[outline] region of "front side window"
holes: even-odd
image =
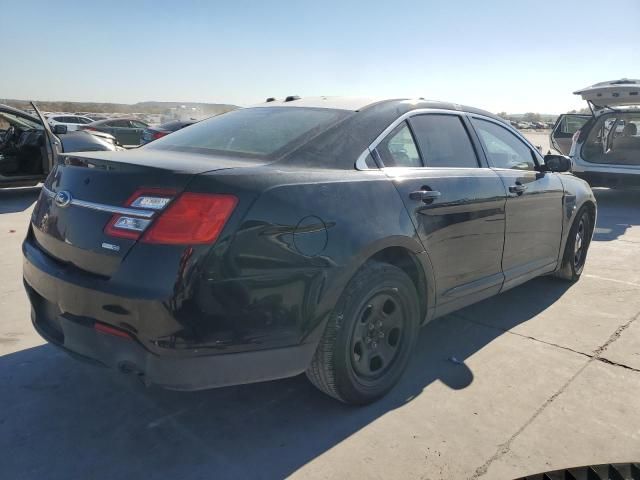
[[[454,115],[430,114],[428,115],[419,115],[411,118],[410,121],[426,167],[433,167],[468,168],[479,167],[476,155],[467,132],[459,116]]]
[[[376,148],[384,167],[423,167],[422,162],[410,130],[406,122],[403,122],[395,128]]]
[[[534,170],[536,166],[531,149],[521,140],[515,135],[506,129],[492,122],[474,118],[472,118],[472,123],[479,136],[489,162],[492,167],[499,168],[525,170]]]
[[[587,121],[588,121],[589,117],[585,116],[569,115],[565,115],[561,120],[556,133],[564,134],[568,136],[572,136],[576,132],[582,128]]]

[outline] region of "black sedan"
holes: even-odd
[[[421,324],[547,273],[575,282],[581,275],[595,223],[597,205],[588,184],[570,174],[568,157],[544,156],[513,128],[491,113],[454,104],[416,100],[376,100],[294,97],[220,115],[131,151],[73,154],[62,157],[45,183],[23,245],[25,286],[32,305],[32,323],[44,338],[77,356],[145,377],[145,381],[174,389],[189,390],[283,378],[304,372],[319,389],[344,402],[359,404],[374,401],[391,389],[407,366]]]
[[[163,137],[171,133],[196,123],[196,120],[173,120],[154,127],[150,126],[143,131],[141,143],[146,144]]]

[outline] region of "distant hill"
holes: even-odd
[[[72,113],[77,112],[100,113],[127,113],[164,114],[173,109],[190,109],[194,108],[203,114],[208,116],[218,114],[237,109],[239,106],[228,104],[221,104],[190,102],[160,102],[152,101],[140,102],[133,104],[109,103],[87,102],[51,101],[40,101],[36,100],[35,102],[39,109],[50,112],[67,112]],[[24,109],[31,109],[30,102],[26,100],[6,99],[0,99],[1,103],[17,108]]]

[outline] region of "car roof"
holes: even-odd
[[[336,109],[352,111],[358,111],[377,102],[385,100],[384,98],[366,97],[327,96],[299,97],[292,96],[280,99],[270,99],[263,103],[250,106],[253,107],[276,107],[280,106],[293,107],[319,108]]]
[[[102,124],[113,121],[125,120],[126,121],[137,121],[143,123],[147,123],[145,122],[133,117],[115,117],[113,118],[106,118],[101,120],[97,120],[91,123],[94,124]]]
[[[293,107],[322,108],[346,110],[356,112],[381,104],[401,104],[405,107],[409,105],[409,109],[425,108],[454,110],[471,113],[476,113],[497,119],[504,123],[503,119],[490,112],[484,110],[455,103],[433,100],[428,100],[424,98],[397,98],[369,97],[323,96],[318,96],[314,97],[309,97],[295,98],[287,101],[286,99],[277,99],[254,105],[248,108],[273,107]]]

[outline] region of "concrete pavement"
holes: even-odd
[[[342,405],[317,392],[303,376],[280,381],[192,393],[180,393],[147,388],[118,373],[77,362],[42,341],[30,326],[27,302],[21,283],[20,246],[38,190],[0,192],[0,477],[11,479],[128,478],[164,479],[175,478],[401,478],[406,479],[509,478],[568,466],[640,460],[640,192],[597,190],[600,216],[583,278],[573,285],[551,278],[537,279],[506,293],[431,323],[423,330],[408,372],[392,393],[374,405],[358,409]]]

